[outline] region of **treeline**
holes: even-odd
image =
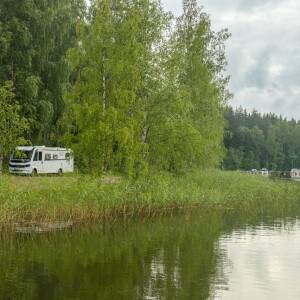
[[[226,67],[224,44],[229,36],[227,30],[212,32],[209,16],[198,6],[196,0],[183,0],[183,14],[177,18],[163,10],[160,0],[94,0],[88,9],[84,0],[35,0],[21,1],[1,0],[0,5],[0,100],[6,110],[11,107],[11,114],[5,114],[3,107],[0,123],[0,155],[6,155],[17,143],[16,135],[20,136],[34,145],[39,144],[71,147],[75,153],[77,165],[81,171],[98,174],[107,171],[118,172],[133,176],[148,172],[150,168],[180,173],[196,167],[218,166],[224,157],[225,150],[222,144],[225,124],[223,110],[230,95],[227,89],[228,78],[223,75]]]
[[[57,123],[64,109],[63,93],[70,86],[70,75],[72,71],[66,53],[69,48],[75,46],[78,42],[76,31],[76,27],[79,21],[84,19],[86,8],[83,0],[33,0],[23,1],[1,0],[0,5],[0,173],[1,175],[2,158],[8,155],[17,144],[23,145],[27,143],[35,144],[57,145],[60,133]]]
[[[227,122],[227,131],[224,140],[224,144],[228,151],[223,162],[223,167],[228,170],[234,170],[241,169],[245,170],[267,168],[270,170],[288,171],[292,168],[300,168],[300,121],[288,120],[274,114],[261,114],[255,110],[250,113],[241,108],[234,109],[231,107],[227,107],[224,113],[225,118]]]

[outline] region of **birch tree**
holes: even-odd
[[[224,75],[226,69],[225,46],[225,41],[231,36],[226,29],[216,32],[212,32],[209,16],[203,12],[202,8],[197,6],[197,0],[183,0],[183,15],[177,19],[175,35],[175,52],[181,63],[178,79],[179,83],[187,88],[190,94],[191,104],[190,116],[194,127],[198,132],[198,138],[201,146],[195,149],[195,164],[201,166],[217,166],[224,155],[224,148],[222,144],[224,132],[224,128],[223,109],[230,95],[227,89],[227,85],[229,78]]]
[[[179,173],[184,172],[196,167],[205,167],[218,166],[225,152],[222,144],[224,131],[223,108],[230,95],[226,87],[228,79],[224,74],[226,66],[224,41],[230,36],[226,30],[216,33],[211,30],[209,16],[203,12],[194,0],[184,0],[183,5],[183,15],[175,19],[175,26],[171,26],[170,33],[165,40],[160,54],[162,58],[160,65],[162,72],[160,76],[161,79],[157,95],[151,108],[148,112],[149,125],[148,136],[150,162],[157,168]]]
[[[147,145],[143,137],[145,110],[145,101],[147,101],[147,85],[154,42],[157,38],[157,31],[160,35],[159,25],[160,21],[158,16],[161,8],[159,2],[146,0],[136,1],[122,0],[122,1],[103,0],[92,2],[89,24],[83,29],[84,34],[81,41],[77,47],[69,50],[68,56],[77,74],[76,81],[73,89],[65,95],[67,110],[61,122],[71,125],[63,140],[75,149],[79,154],[81,166],[86,170],[98,173],[105,171],[116,171],[132,176],[146,167]]]

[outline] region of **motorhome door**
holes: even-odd
[[[35,169],[37,173],[43,173],[43,161],[42,157],[43,153],[41,150],[36,149],[34,155],[32,163],[32,167],[33,171]]]

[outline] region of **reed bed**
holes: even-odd
[[[137,216],[152,217],[158,217],[176,211],[213,210],[264,213],[271,211],[289,212],[299,208],[300,198],[300,184],[291,181],[277,180],[272,180],[259,175],[253,175],[240,172],[227,172],[215,170],[206,170],[193,172],[179,177],[163,173],[157,174],[138,180],[128,180],[114,177],[98,178],[94,178],[87,176],[51,177],[42,176],[38,177],[9,176],[4,174],[0,179],[0,225],[1,229],[13,228],[18,224],[45,224],[58,221],[91,222],[100,220],[107,221],[112,223],[121,218],[129,219]]]

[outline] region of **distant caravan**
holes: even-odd
[[[60,175],[63,173],[72,173],[74,169],[74,162],[73,153],[71,149],[53,147],[37,146],[19,146],[15,148],[15,149],[10,158],[9,165],[9,172],[13,174],[26,174],[30,175],[43,174],[56,174]]]
[[[290,173],[290,177],[293,179],[300,179],[300,170],[295,168],[293,168]]]

